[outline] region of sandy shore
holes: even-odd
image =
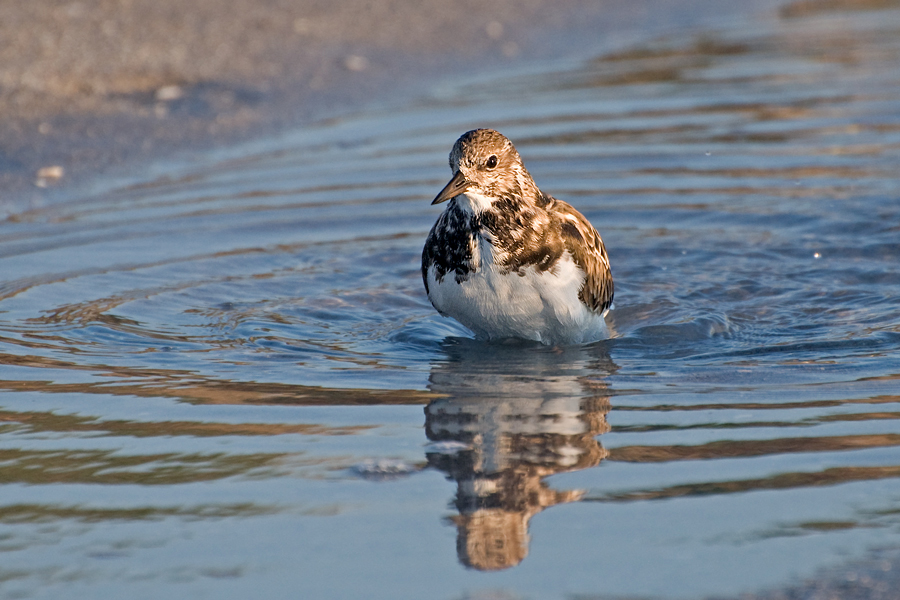
[[[319,0],[126,0],[68,1],[37,0],[4,4],[0,12],[0,152],[0,207],[25,193],[34,200],[48,193],[35,185],[59,189],[76,180],[178,149],[204,147],[256,135],[331,111],[356,106],[449,66],[478,68],[541,51],[542,41],[528,42],[527,29],[562,29],[576,14],[599,15],[600,4],[570,0],[550,6],[535,0],[449,3],[426,0],[410,11],[410,3],[393,0],[350,0],[338,3]],[[619,18],[634,18],[635,11],[618,9]]]
[[[734,8],[721,8],[711,0],[684,0],[674,3],[651,0],[567,0],[425,1],[414,4],[397,0],[197,0],[187,3],[174,0],[36,0],[4,4],[0,12],[0,201],[0,214],[73,193],[79,181],[139,167],[144,161],[178,151],[211,147],[273,132],[310,119],[419,91],[428,83],[453,75],[464,76],[540,58],[571,54],[584,44],[595,45],[605,36],[699,20]],[[771,6],[777,0],[756,0],[751,7]]]

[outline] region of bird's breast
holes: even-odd
[[[471,272],[462,282],[448,277],[438,279],[433,268],[427,273],[429,298],[436,309],[444,315],[453,317],[472,330],[480,337],[491,338],[519,337],[544,342],[559,335],[567,339],[592,327],[596,318],[577,296],[586,276],[568,255],[561,257],[553,270],[542,271],[533,265],[514,273],[504,268],[489,256],[490,243],[480,237],[479,253],[482,260],[481,268]]]

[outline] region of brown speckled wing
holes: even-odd
[[[579,293],[579,299],[593,311],[601,314],[612,305],[614,293],[614,285],[610,269],[608,256],[599,233],[582,214],[565,202],[555,200],[553,208],[562,218],[562,239],[577,265],[586,272],[586,279]]]

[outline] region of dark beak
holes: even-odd
[[[461,171],[457,171],[449,182],[440,192],[431,203],[432,205],[442,203],[463,193],[470,187],[472,186],[472,182],[467,181]]]

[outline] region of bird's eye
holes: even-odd
[[[496,167],[498,163],[498,159],[496,155],[492,155],[487,159],[486,164],[487,169],[492,169]]]

